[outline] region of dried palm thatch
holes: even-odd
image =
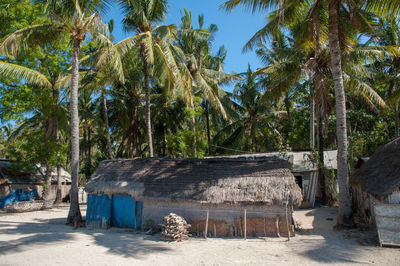
[[[265,205],[286,205],[290,199],[293,205],[299,205],[302,199],[300,190],[295,182],[295,178],[288,168],[286,161],[278,158],[270,158],[262,160],[252,161],[237,159],[169,159],[139,158],[126,160],[117,159],[102,162],[87,184],[86,189],[87,193],[104,193],[108,194],[121,193],[127,193],[139,200],[146,198],[165,200],[186,200],[204,203],[227,203],[242,204],[261,203]]]
[[[400,187],[400,137],[390,142],[379,147],[369,160],[350,178],[350,183],[354,185],[361,185],[362,190],[377,197],[385,196],[390,194]]]

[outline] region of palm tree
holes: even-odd
[[[208,116],[209,110],[209,105],[214,109],[221,113],[224,118],[227,118],[225,108],[221,101],[225,94],[224,90],[220,87],[222,83],[226,83],[238,78],[233,75],[228,74],[223,72],[223,62],[227,52],[223,46],[219,49],[216,56],[211,55],[210,50],[212,45],[212,41],[217,30],[217,26],[212,23],[208,29],[203,27],[204,21],[204,17],[200,14],[198,18],[199,28],[195,30],[192,24],[192,17],[190,11],[184,9],[184,13],[181,19],[181,24],[178,32],[177,45],[183,52],[185,56],[184,64],[180,65],[182,72],[186,73],[187,80],[185,88],[181,92],[181,97],[184,98],[190,108],[194,108],[193,98],[200,95],[203,99],[207,115],[207,130],[209,154],[211,150],[209,125]],[[193,112],[192,112],[190,124],[190,128],[194,133],[196,120]],[[194,137],[192,144],[192,157],[196,157],[196,141]]]
[[[274,127],[269,123],[268,118],[269,118],[268,111],[272,114],[272,110],[267,109],[272,107],[268,100],[272,98],[264,95],[269,92],[261,92],[262,86],[257,80],[257,76],[251,69],[249,65],[246,72],[239,74],[242,80],[236,84],[233,94],[231,95],[237,113],[230,123],[220,130],[214,138],[213,142],[218,143],[220,147],[217,151],[221,149],[231,149],[232,151],[253,152],[260,152],[261,145],[260,144],[265,134],[264,128],[267,127],[268,131],[272,131],[275,135]]]
[[[360,5],[355,2],[350,3],[339,0],[332,0],[328,1],[329,33],[329,45],[331,61],[331,69],[335,91],[336,111],[336,129],[338,149],[338,170],[337,174],[339,186],[339,211],[337,223],[338,227],[345,226],[353,226],[354,223],[352,215],[348,185],[347,154],[346,110],[345,102],[345,96],[343,80],[342,55],[341,41],[339,27],[341,6],[354,25],[366,19],[361,13],[364,9],[382,13],[392,10],[398,11],[399,7],[395,5],[400,1],[368,1]],[[274,13],[275,20],[268,24],[254,35],[246,45],[245,48],[252,48],[254,44],[264,40],[273,27],[278,25],[282,25],[285,19],[286,25],[291,23],[296,18],[298,13],[302,8],[308,1],[275,1],[229,0],[223,4],[223,8],[229,11],[241,4],[254,12],[258,10],[266,11],[272,6],[278,6],[278,8]],[[325,1],[314,1],[313,7],[318,6]],[[342,6],[347,4],[351,6]]]
[[[97,10],[104,9],[107,5],[107,0],[46,0],[46,6],[48,11],[53,19],[52,23],[31,26],[17,31],[7,37],[0,46],[0,51],[7,54],[15,54],[28,43],[42,43],[52,39],[57,39],[65,34],[68,34],[73,48],[73,53],[71,73],[70,100],[71,124],[71,177],[72,181],[70,193],[70,199],[71,203],[66,223],[78,225],[82,219],[78,201],[79,157],[79,126],[78,103],[79,71],[79,57],[81,46],[85,39],[88,32],[98,32],[102,24]]]
[[[28,127],[37,128],[43,126],[45,127],[45,137],[44,141],[46,149],[45,156],[40,160],[44,160],[46,164],[45,180],[46,188],[44,192],[44,198],[47,202],[50,196],[51,180],[51,176],[54,164],[55,157],[59,157],[55,153],[60,152],[54,144],[60,146],[59,129],[61,120],[60,115],[65,112],[62,110],[63,106],[59,102],[59,94],[60,90],[66,87],[70,77],[62,75],[62,69],[53,69],[41,66],[42,70],[45,74],[35,70],[16,64],[0,61],[0,74],[4,77],[14,78],[22,80],[34,87],[38,89],[41,100],[33,112],[35,115],[27,120],[14,131],[13,137],[21,133]],[[58,181],[56,202],[60,202],[61,190],[60,175],[58,175],[57,182]],[[57,168],[59,168],[61,162],[57,159]],[[42,62],[44,66],[49,62]]]
[[[179,71],[174,58],[174,48],[169,41],[168,43],[166,39],[172,37],[174,26],[155,26],[163,21],[167,12],[167,6],[168,4],[166,0],[118,0],[122,8],[125,15],[123,22],[125,30],[132,31],[136,33],[134,37],[140,48],[140,54],[143,65],[144,86],[145,94],[146,120],[146,133],[150,158],[154,156],[153,149],[151,123],[150,98],[150,77],[152,72],[156,75],[159,80],[164,83],[168,90],[170,86],[178,81]],[[151,66],[153,71],[149,71]]]

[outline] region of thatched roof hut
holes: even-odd
[[[399,189],[400,185],[400,138],[398,138],[384,145],[380,146],[368,161],[351,177],[350,182],[353,185],[359,185],[363,191],[375,196],[377,198],[385,197]]]
[[[291,203],[296,206],[300,204],[302,197],[293,175],[288,168],[287,161],[276,158],[268,158],[261,160],[253,161],[237,159],[170,159],[139,158],[135,159],[120,159],[103,161],[91,178],[86,187],[87,193],[103,193],[107,194],[126,193],[138,200],[148,199],[167,200],[180,200],[216,204],[223,203],[246,204],[257,204],[283,206],[291,199]]]

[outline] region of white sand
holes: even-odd
[[[360,232],[356,230],[341,232],[331,230],[336,214],[336,209],[324,208],[296,212],[296,219],[300,221],[304,231],[289,242],[284,238],[271,238],[263,239],[257,238],[245,240],[241,239],[211,238],[205,240],[201,238],[192,238],[188,241],[179,243],[167,243],[159,240],[159,235],[151,236],[119,229],[95,231],[84,228],[75,230],[71,227],[64,225],[66,216],[68,212],[68,206],[62,206],[50,210],[27,213],[15,214],[0,213],[0,265],[295,265],[299,266],[327,264],[331,265],[352,264],[400,265],[400,248],[378,248],[375,243],[368,244],[369,238],[375,239],[373,235]]]

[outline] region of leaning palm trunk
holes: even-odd
[[[348,184],[347,153],[346,115],[345,96],[343,81],[341,59],[341,53],[339,39],[339,1],[333,0],[329,2],[329,41],[332,69],[332,73],[334,82],[336,106],[336,129],[338,148],[338,153],[337,157],[338,167],[337,173],[339,186],[339,212],[336,227],[350,227],[354,226]]]
[[[104,122],[105,120],[106,133],[107,145],[108,159],[113,159],[112,149],[110,137],[109,124],[108,118],[107,105],[105,92],[105,88],[103,86],[102,90],[102,94],[103,110]]]
[[[153,157],[152,133],[151,128],[151,120],[150,99],[150,93],[149,82],[148,63],[146,57],[145,48],[144,44],[141,44],[141,53],[143,64],[144,83],[145,93],[145,105],[146,125],[146,133],[148,144],[149,153],[149,157]]]
[[[74,40],[73,44],[73,59],[71,75],[70,103],[71,121],[71,178],[70,201],[70,207],[68,216],[67,221],[68,224],[79,224],[82,219],[78,199],[78,194],[79,152],[79,126],[78,103],[78,93],[79,65],[79,54],[81,42],[80,40]]]

